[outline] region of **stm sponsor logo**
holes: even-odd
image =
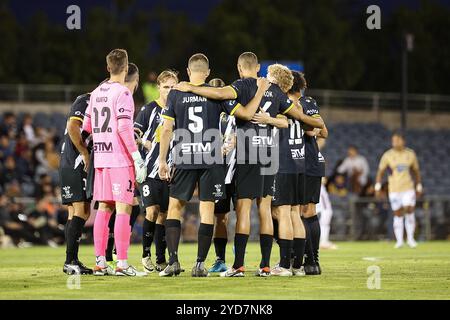
[[[273,146],[274,140],[275,139],[271,136],[253,136],[252,139],[252,145],[257,146]]]
[[[181,150],[183,154],[190,154],[207,153],[211,153],[212,149],[210,141],[206,143],[183,143],[181,147]]]
[[[292,159],[303,159],[304,157],[304,150],[298,149],[292,149],[291,152]]]
[[[103,142],[95,142],[94,145],[94,152],[103,153],[112,153],[113,151],[113,149],[112,142],[107,143]]]

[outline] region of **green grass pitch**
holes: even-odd
[[[215,276],[204,278],[191,278],[190,273],[196,254],[196,244],[184,244],[180,246],[180,261],[186,272],[175,278],[161,278],[155,273],[143,278],[104,277],[82,276],[79,282],[79,289],[69,289],[67,285],[68,276],[62,273],[62,265],[65,249],[62,247],[57,249],[38,247],[23,249],[8,249],[0,250],[0,299],[221,299],[299,299],[450,299],[450,242],[431,242],[421,243],[417,249],[404,248],[397,250],[393,249],[393,243],[379,242],[338,242],[339,250],[321,252],[322,275],[301,277],[283,278],[279,277],[259,278],[254,276],[260,257],[258,243],[249,243],[246,256],[247,272],[245,278],[222,278]],[[81,246],[80,257],[83,262],[91,266],[94,261],[92,246]],[[379,266],[381,289],[368,289],[368,278],[376,275],[369,271]],[[140,268],[140,246],[135,245],[130,248],[130,262]],[[278,247],[274,245],[272,259],[273,265],[278,258]],[[228,263],[232,261],[233,256],[230,244],[227,248]],[[213,262],[214,254],[212,246],[207,263],[208,267]],[[75,279],[71,278],[69,287],[76,287]]]

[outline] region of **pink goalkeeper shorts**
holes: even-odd
[[[93,200],[104,202],[119,202],[131,205],[133,204],[134,191],[135,185],[135,174],[133,165],[128,167],[106,168],[95,168]]]

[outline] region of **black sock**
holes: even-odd
[[[87,221],[84,221],[83,227],[82,226],[77,235],[77,239],[75,247],[74,255],[74,259],[78,261],[79,260],[78,256],[79,248],[81,240],[83,228],[85,223]]]
[[[273,241],[273,235],[261,234],[260,237],[260,244],[261,254],[262,256],[260,264],[260,268],[269,267],[270,267],[270,259]]]
[[[68,237],[68,231],[70,224],[72,220],[70,219],[68,219],[65,226],[64,231],[65,235],[66,249],[66,259],[65,263],[68,264],[71,262],[70,257],[68,250],[69,250]]]
[[[278,244],[279,236],[279,232],[278,228],[279,228],[278,220],[276,219],[272,219],[273,223],[273,227],[274,233],[273,237]]]
[[[105,257],[106,259],[106,261],[113,261],[113,257],[114,241],[115,243],[114,236],[114,227],[116,214],[113,214],[110,219],[108,224],[109,232],[108,240]]]
[[[66,263],[70,263],[71,261],[76,260],[76,257],[78,242],[82,232],[82,228],[84,227],[85,221],[85,220],[79,217],[75,216],[74,216],[71,221],[68,228],[67,233],[67,244],[66,259]]]
[[[169,253],[169,264],[173,264],[173,263],[178,261],[178,247],[180,239],[181,231],[181,224],[180,220],[172,219],[167,219],[165,223],[166,231],[166,240]]]
[[[156,256],[156,263],[159,264],[166,262],[165,253],[166,248],[165,233],[165,226],[160,224],[156,224],[155,227],[154,237]]]
[[[143,258],[151,256],[151,251],[150,251],[153,240],[155,228],[155,222],[150,221],[146,219],[145,219],[143,223],[143,233],[142,240],[143,252],[142,256]]]
[[[303,257],[305,253],[305,249],[306,239],[298,238],[294,238],[293,243],[294,260],[293,264],[293,268],[298,269],[303,265]]]
[[[223,260],[221,261],[225,262],[226,248],[227,243],[227,239],[225,238],[214,238],[214,242],[216,257],[219,260]]]
[[[302,217],[303,222],[306,234],[305,245],[305,256],[304,263],[308,265],[315,264],[314,259],[312,243],[311,238],[311,233],[310,226],[306,219]]]
[[[235,258],[233,266],[234,270],[244,266],[244,261],[246,246],[248,241],[249,235],[245,234],[236,233],[234,238]]]
[[[198,247],[197,262],[203,262],[205,261],[209,251],[211,245],[214,229],[214,225],[212,224],[208,224],[200,223],[200,225],[198,231]]]
[[[141,209],[139,205],[134,205],[136,206],[132,206],[132,211],[130,217],[130,223],[131,229],[133,232],[133,228],[138,216],[139,216]]]
[[[317,215],[314,216],[309,218],[306,218],[305,220],[309,227],[311,244],[312,254],[314,261],[318,263],[319,261],[319,253],[320,237],[321,233],[319,220]]]
[[[282,267],[288,269],[290,268],[290,263],[291,251],[293,243],[293,241],[291,240],[283,239],[279,239],[278,243],[280,247],[280,267]]]

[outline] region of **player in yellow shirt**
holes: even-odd
[[[408,245],[412,248],[416,247],[418,243],[414,240],[415,222],[415,217],[414,212],[416,200],[416,192],[419,197],[423,191],[418,161],[415,152],[411,149],[405,147],[405,140],[402,134],[398,133],[394,133],[392,137],[392,148],[385,152],[380,161],[378,172],[376,178],[375,190],[378,197],[381,189],[381,182],[384,174],[387,169],[389,170],[388,183],[389,198],[392,209],[394,213],[393,227],[395,236],[397,241],[395,248],[399,248],[403,246],[403,236],[404,228],[406,229]]]

